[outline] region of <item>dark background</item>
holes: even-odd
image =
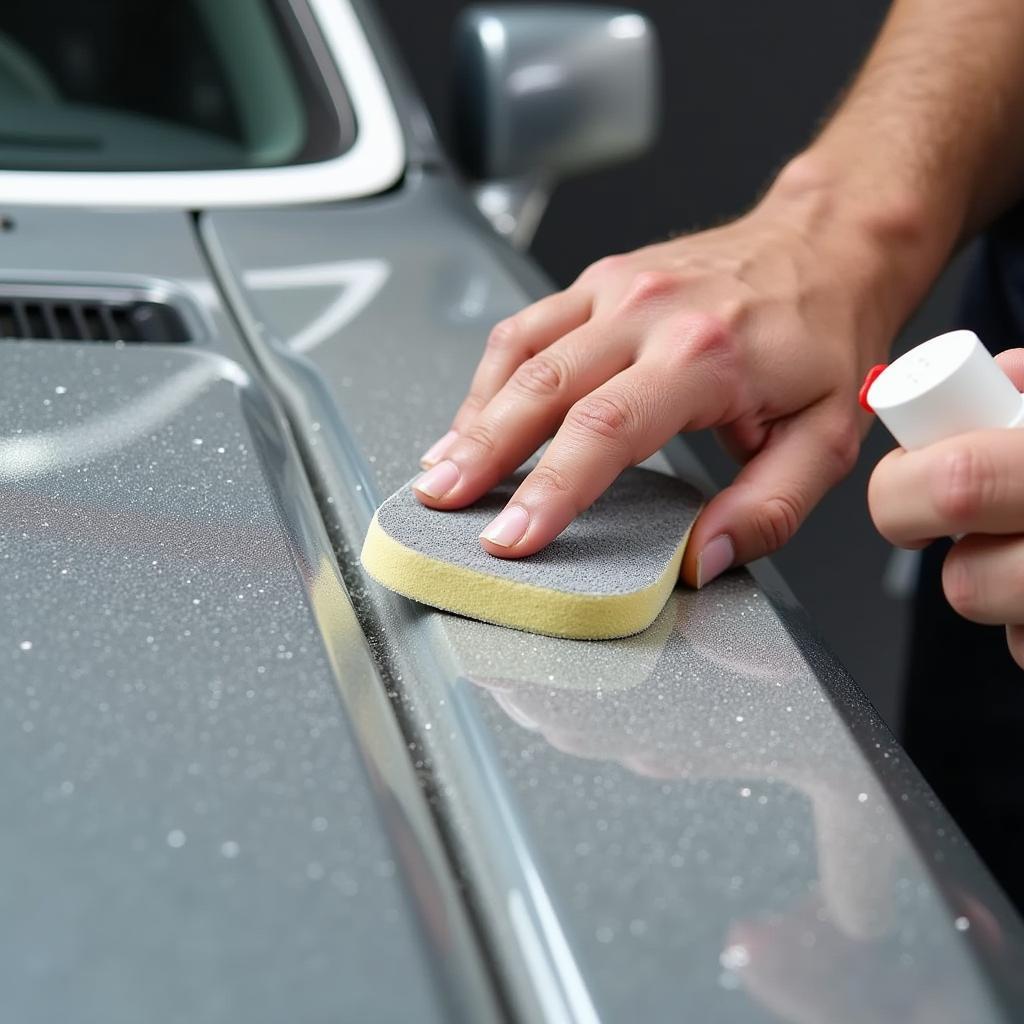
[[[557,191],[534,244],[533,255],[558,284],[566,284],[594,259],[676,233],[714,224],[745,210],[757,197],[783,162],[810,139],[865,55],[889,4],[883,0],[638,0],[631,6],[649,16],[660,34],[662,53],[663,116],[660,141],[645,158],[565,183]],[[881,585],[892,551],[875,533],[866,514],[865,489],[870,469],[891,443],[878,426],[872,431],[855,473],[826,499],[795,539],[774,561],[831,645],[893,727],[898,724],[901,675],[906,645],[907,603]],[[450,44],[454,19],[464,4],[458,0],[378,0],[378,5],[450,151],[453,126],[451,117]],[[952,326],[959,275],[954,268],[901,338],[901,348]],[[719,480],[725,483],[733,469],[708,439],[697,442]]]

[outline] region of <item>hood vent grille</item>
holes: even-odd
[[[190,333],[179,311],[167,303],[140,298],[106,295],[100,290],[86,297],[64,289],[24,289],[18,293],[3,286],[0,290],[0,339],[85,342],[182,343],[190,340]]]

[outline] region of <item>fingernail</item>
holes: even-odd
[[[420,464],[424,469],[428,469],[438,462],[458,436],[456,431],[450,430],[427,450],[422,456],[420,460]]]
[[[454,488],[460,479],[461,473],[457,465],[449,459],[437,464],[422,474],[412,485],[413,489],[433,499],[441,499]]]
[[[481,532],[480,537],[498,546],[505,547],[510,547],[522,538],[525,534],[529,525],[529,514],[523,507],[515,505],[509,505]]]
[[[732,566],[735,559],[735,551],[733,543],[728,535],[723,534],[712,539],[704,548],[699,557],[697,571],[697,588],[699,589],[709,583]]]

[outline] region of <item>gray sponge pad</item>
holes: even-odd
[[[362,561],[370,575],[392,590],[424,603],[485,621],[539,633],[572,638],[611,638],[639,632],[656,618],[676,582],[687,536],[701,505],[701,496],[693,487],[671,476],[635,467],[623,473],[601,498],[542,551],[521,560],[491,557],[480,545],[479,534],[510,498],[525,474],[521,471],[468,509],[442,512],[422,506],[407,484],[378,509],[363,546]]]

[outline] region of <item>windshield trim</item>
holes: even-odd
[[[382,74],[360,22],[349,0],[305,0],[314,16],[348,94],[356,124],[355,140],[343,154],[328,160],[274,168],[203,171],[0,171],[0,203],[35,205],[98,206],[109,208],[174,208],[189,209],[291,204],[352,199],[376,194],[393,186],[405,169],[406,154],[400,122]]]

